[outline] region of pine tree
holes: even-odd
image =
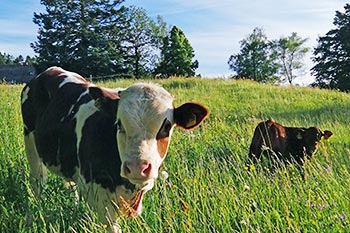
[[[156,73],[166,77],[173,76],[183,76],[187,77],[195,75],[195,71],[199,65],[198,60],[192,61],[195,55],[194,56],[194,51],[188,40],[185,36],[184,32],[174,25],[171,30],[169,35],[163,39],[163,44],[161,54],[161,61],[159,65],[156,70]]]
[[[34,23],[38,25],[39,31],[38,40],[30,45],[38,55],[37,61],[39,71],[46,69],[48,66],[57,65],[69,70],[75,71],[85,76],[96,75],[103,75],[121,73],[125,72],[122,62],[122,51],[120,47],[123,33],[125,32],[126,19],[124,7],[117,8],[123,0],[74,0],[70,1],[60,0],[41,0],[41,2],[46,8],[46,13],[34,14]]]

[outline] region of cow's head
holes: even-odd
[[[316,152],[318,143],[320,142],[322,138],[326,140],[330,137],[331,137],[333,133],[332,132],[327,130],[323,131],[316,127],[310,127],[306,129],[301,129],[297,136],[297,138],[303,142],[303,144],[305,152],[309,158]]]
[[[173,107],[173,97],[164,89],[158,85],[150,84],[135,84],[120,92],[120,99],[116,118],[118,147],[122,163],[121,172],[121,176],[126,178],[138,188],[147,191],[153,187],[154,181],[158,176],[159,169],[167,153],[173,128],[175,125],[184,129],[192,129],[199,125],[208,115],[208,110],[204,107],[198,104],[192,103],[186,103],[177,108]]]
[[[125,89],[118,92],[96,87],[90,87],[89,92],[93,99],[95,99],[95,106],[106,112],[116,111],[116,118],[115,125],[117,129],[117,135],[116,135],[119,153],[121,161],[121,176],[129,180],[138,190],[142,190],[143,193],[153,187],[154,181],[158,176],[159,169],[167,153],[173,128],[176,126],[186,130],[196,128],[208,115],[208,110],[204,106],[194,103],[186,103],[176,108],[173,105],[173,96],[160,86],[153,84],[135,84]]]

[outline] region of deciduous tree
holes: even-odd
[[[302,60],[308,51],[308,48],[304,46],[304,45],[307,40],[302,38],[298,36],[296,32],[293,32],[290,36],[286,37],[282,37],[278,40],[274,42],[277,53],[278,58],[281,63],[281,73],[290,84],[292,84],[292,81],[297,77],[293,72],[302,69],[304,64]]]
[[[162,39],[166,36],[166,24],[162,17],[158,16],[156,21],[154,20],[150,17],[149,17],[144,9],[133,6],[128,9],[128,16],[130,24],[126,33],[125,38],[123,44],[123,48],[125,49],[126,59],[125,61],[132,71],[133,75],[137,78],[151,75],[152,71],[154,70],[159,58],[160,51]]]
[[[279,67],[276,58],[276,52],[272,48],[273,45],[267,39],[267,37],[264,33],[262,28],[254,28],[253,33],[251,34],[240,42],[241,51],[237,54],[231,55],[228,62],[229,68],[233,70],[236,74],[235,78],[251,79],[255,80],[259,82],[271,82],[277,80],[275,75]]]

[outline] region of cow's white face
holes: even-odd
[[[116,121],[117,127],[117,139],[119,152],[122,163],[121,168],[121,176],[125,177],[139,189],[148,190],[152,188],[154,184],[154,179],[158,178],[158,172],[167,152],[174,123],[174,116],[173,97],[165,90],[160,86],[149,84],[136,84],[121,92],[119,101]]]

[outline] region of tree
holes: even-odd
[[[17,64],[22,64],[20,65],[24,64],[24,59],[22,55],[19,55],[18,57],[14,59],[14,63]]]
[[[49,66],[54,65],[58,65],[70,70],[78,72],[85,76],[94,75],[105,75],[125,72],[122,61],[121,37],[126,31],[126,22],[125,7],[118,8],[119,4],[124,0],[76,0],[68,1],[60,0],[56,1],[48,0],[41,0],[41,4],[45,5],[47,13],[34,14],[34,23],[38,25],[39,31],[38,40],[30,45],[38,55],[37,60],[39,71],[45,69]]]
[[[302,45],[308,40],[302,38],[298,36],[296,32],[293,32],[290,36],[286,37],[282,37],[277,41],[274,42],[278,57],[281,62],[281,73],[291,85],[293,80],[296,76],[293,73],[294,70],[298,70],[302,68],[304,64],[302,62],[303,57],[305,56],[308,51],[308,48]]]
[[[255,80],[259,82],[268,82],[275,81],[276,77],[274,76],[277,72],[279,66],[276,59],[277,54],[273,49],[273,44],[268,41],[266,36],[264,33],[262,28],[254,28],[253,33],[251,34],[240,42],[241,46],[240,53],[230,56],[228,63],[229,64],[229,68],[236,72],[236,77],[244,79],[251,79]]]
[[[345,91],[350,91],[350,4],[345,4],[345,12],[336,11],[336,14],[333,23],[336,27],[336,29],[332,29],[324,36],[318,38],[318,44],[313,53],[314,57],[311,59],[317,64],[311,69],[316,78],[314,85],[322,87],[335,88]]]
[[[0,65],[4,65],[13,64],[13,60],[14,60],[13,56],[10,55],[5,53],[3,55],[0,51]]]
[[[157,21],[152,20],[146,13],[144,9],[133,6],[128,9],[128,16],[130,23],[130,25],[127,31],[123,46],[125,50],[126,58],[126,64],[129,65],[132,72],[135,77],[138,78],[142,76],[149,76],[154,68],[159,56],[159,52],[161,45],[162,38],[166,37],[166,24],[163,19],[159,16],[157,17]]]
[[[195,75],[195,70],[198,68],[199,64],[197,60],[193,61],[192,60],[194,57],[194,51],[188,40],[185,36],[184,32],[177,27],[173,26],[168,36],[164,37],[163,42],[161,53],[161,60],[155,72],[160,75],[168,77],[171,76],[185,76],[187,77]]]
[[[36,64],[36,59],[29,56],[26,56],[26,58],[24,62],[25,65],[32,65]]]

